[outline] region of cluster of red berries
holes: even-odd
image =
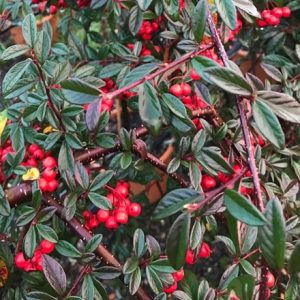
[[[243,26],[242,20],[239,17],[239,15],[237,19],[237,24],[235,29],[230,31],[230,33],[228,39],[230,41],[232,41],[238,33],[239,33]]]
[[[148,49],[146,44],[143,44],[142,47],[140,54],[140,56],[148,56],[152,55],[152,51],[149,49]],[[157,53],[160,53],[161,51],[161,47],[157,45],[155,45],[153,46]],[[134,44],[128,44],[127,47],[131,50],[135,49],[134,48]]]
[[[50,153],[46,153],[36,144],[31,144],[28,148],[25,156],[25,160],[21,164],[21,166],[39,168],[39,161],[41,162],[43,170],[41,176],[39,180],[39,186],[42,192],[53,192],[57,189],[58,185],[58,181],[56,179],[57,173],[55,169],[57,166],[57,161]]]
[[[182,280],[184,277],[184,270],[182,267],[180,270],[173,273],[172,274],[173,280],[174,278],[174,282],[171,286],[165,287],[164,286],[164,291],[166,294],[170,294],[175,292],[177,290],[178,282]]]
[[[4,145],[3,147],[0,147],[0,157],[1,163],[0,161],[0,166],[5,163],[7,155],[10,153],[15,153],[11,145],[11,141],[9,138]],[[3,183],[5,179],[5,175],[1,167],[0,170],[0,183]]]
[[[170,85],[169,92],[172,94],[177,97],[182,101],[185,106],[192,110],[193,110],[206,107],[207,105],[200,96],[196,95],[189,84],[185,82],[181,82],[183,83],[177,83],[171,86]],[[199,80],[200,78],[199,74],[196,73],[195,70],[192,70],[190,75],[191,79],[195,80]],[[193,122],[199,131],[202,127],[201,123],[200,123],[199,119],[194,119]]]
[[[160,20],[159,18],[156,20],[151,22],[146,20],[142,22],[142,24],[138,33],[142,40],[151,40],[152,38],[153,33],[157,32],[159,30],[159,26]]]
[[[99,226],[103,222],[106,228],[112,230],[117,229],[119,225],[126,224],[130,217],[138,217],[141,212],[141,207],[139,203],[131,202],[128,196],[129,188],[128,183],[123,181],[119,181],[114,189],[111,189],[111,193],[107,194],[107,198],[111,201],[113,208],[112,210],[108,210],[100,209],[94,214],[87,210],[83,211],[83,216],[85,220],[85,227],[89,230],[93,229]]]
[[[55,244],[47,240],[42,240],[32,256],[32,258],[28,259],[24,258],[24,253],[22,252],[17,253],[14,259],[16,267],[22,269],[26,272],[33,271],[41,271],[43,270],[42,261],[42,256],[45,254],[49,254],[53,252],[55,248]]]
[[[49,8],[49,12],[51,15],[55,15],[57,12],[59,8],[64,9],[68,7],[68,5],[65,0],[58,0],[58,2],[50,5]],[[47,1],[43,0],[42,1],[38,0],[32,0],[31,3],[34,4],[38,4],[38,7],[39,11],[44,12],[46,9],[47,5]],[[87,7],[90,5],[91,0],[77,0],[76,3],[78,8],[82,8]]]
[[[291,9],[287,6],[283,7],[275,7],[271,10],[263,10],[263,12],[261,14],[263,18],[263,19],[258,20],[257,23],[259,27],[266,27],[267,25],[272,26],[276,26],[280,24],[281,17],[282,18],[289,18],[291,15]]]
[[[199,258],[205,259],[209,258],[212,252],[212,250],[210,246],[205,242],[202,242],[201,246],[198,253],[198,254],[196,258],[196,253],[192,249],[188,249],[187,251],[185,260],[186,264],[191,265],[195,264],[196,263],[196,259],[197,257]]]

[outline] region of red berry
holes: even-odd
[[[57,189],[58,185],[58,181],[54,179],[50,181],[47,183],[47,191],[49,192],[53,192]]]
[[[200,249],[198,256],[200,258],[205,258],[205,259],[209,257],[210,257],[212,251],[210,247],[207,243],[203,242]]]
[[[105,227],[108,229],[112,229],[111,230],[119,228],[118,227],[118,222],[117,224],[116,220],[114,216],[110,216],[106,221],[105,223]]]
[[[238,296],[234,295],[230,295],[228,299],[229,300],[240,300],[240,298]]]
[[[128,221],[128,214],[125,212],[127,211],[119,210],[115,216],[117,222],[121,224],[126,224]]]
[[[266,276],[267,278],[267,285],[269,288],[273,288],[275,284],[275,279],[274,275],[270,272],[268,272]]]
[[[277,17],[280,18],[281,18],[283,13],[282,14],[282,9],[280,7],[276,7],[272,10],[272,14]]]
[[[173,85],[169,88],[169,92],[175,96],[177,97],[181,97],[183,94],[182,88],[180,84],[175,84]]]
[[[242,169],[241,165],[237,164],[233,166],[233,169],[235,173],[240,173]]]
[[[109,215],[109,211],[101,209],[100,208],[97,212],[97,218],[99,222],[104,222],[108,219]]]
[[[27,166],[36,167],[38,167],[38,165],[37,161],[33,158],[29,158],[26,163],[27,163]]]
[[[141,211],[141,207],[139,203],[131,203],[128,209],[128,212],[130,216],[134,217],[138,217],[140,215]]]
[[[280,23],[280,19],[277,17],[272,15],[268,18],[266,18],[266,21],[269,25],[274,26],[279,25]]]
[[[164,292],[167,294],[170,294],[176,291],[177,289],[177,282],[175,281],[171,286],[167,287],[164,288]]]
[[[42,160],[44,158],[45,154],[43,150],[42,149],[38,149],[33,153],[33,157],[37,159]]]
[[[182,267],[179,271],[172,273],[172,275],[174,279],[176,282],[181,281],[184,277],[184,270]]]
[[[55,178],[57,174],[53,169],[47,168],[46,168],[42,174],[42,177],[46,179],[47,180],[51,180],[55,179]]]
[[[88,226],[92,229],[97,228],[99,226],[99,222],[96,217],[95,215],[92,215],[88,222]]]
[[[188,84],[184,82],[182,82],[181,85],[182,92],[183,96],[189,96],[191,94],[192,90],[189,84]]]
[[[91,213],[90,211],[86,210],[83,212],[83,216],[85,220],[89,220],[90,219],[92,214]]]
[[[214,178],[210,176],[205,174],[205,175],[202,176],[202,178],[201,185],[204,191],[207,191],[215,187],[216,187],[217,183],[215,179]]]
[[[196,69],[192,69],[190,75],[191,79],[194,80],[200,80],[201,78],[201,76],[194,70]]]
[[[190,249],[188,249],[186,255],[185,262],[189,265],[191,265],[195,264],[195,257],[194,252]]]
[[[26,260],[24,256],[23,252],[18,252],[20,253],[17,253],[14,259],[15,263],[15,264],[17,267],[22,269],[28,266],[29,262],[29,260]]]
[[[39,186],[40,190],[44,192],[44,191],[48,191],[48,181],[44,178],[40,178],[39,181]]]
[[[263,10],[261,15],[262,15],[264,19],[266,19],[270,18],[271,14],[270,10]]]
[[[55,168],[57,164],[56,159],[53,157],[50,156],[46,158],[43,161],[43,167],[46,168]]]
[[[56,14],[57,12],[57,7],[54,5],[50,5],[49,12],[51,14]]]
[[[51,242],[47,240],[42,240],[40,244],[40,249],[42,254],[49,254],[54,251],[55,247],[55,243]]]
[[[282,17],[285,18],[289,18],[291,15],[291,9],[288,7],[286,6],[281,8],[282,12]]]
[[[222,172],[218,172],[218,178],[221,183],[227,183],[230,179],[231,178]]]
[[[36,144],[31,144],[28,149],[29,153],[32,154],[37,150],[41,148]]]

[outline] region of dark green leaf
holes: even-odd
[[[251,300],[253,299],[253,295],[255,284],[255,278],[249,275],[240,275],[239,277],[232,280],[228,287],[229,290],[233,289],[238,297],[241,299],[246,300]]]
[[[236,27],[237,15],[236,9],[232,0],[215,0],[215,4],[217,8],[219,14],[222,19],[227,26],[232,30],[234,30]]]
[[[187,115],[186,109],[183,103],[176,97],[171,94],[167,93],[166,93],[162,95],[162,98],[163,100],[171,111],[180,118],[184,118],[188,116]]]
[[[207,7],[206,0],[199,0],[194,10],[192,17],[192,29],[196,41],[199,42],[201,41],[205,30],[206,25]]]
[[[90,185],[90,191],[91,191],[95,192],[101,188],[110,181],[114,174],[114,172],[110,170],[109,170],[102,172],[96,176]]]
[[[125,263],[123,267],[123,273],[125,274],[129,274],[135,271],[138,266],[139,260],[138,262],[138,257],[134,256],[129,258],[128,258]]]
[[[132,35],[136,35],[139,31],[143,21],[143,13],[141,9],[137,5],[133,7],[132,7],[130,11],[129,22],[129,29],[132,34]]]
[[[136,229],[136,230],[133,237],[133,250],[136,256],[139,257],[143,254],[145,246],[145,237],[143,231],[140,229]]]
[[[77,248],[67,241],[60,240],[56,245],[55,249],[56,249],[57,253],[58,252],[62,255],[68,257],[75,257],[73,258],[81,257],[81,253],[80,252]]]
[[[146,238],[146,242],[149,253],[152,260],[154,260],[158,259],[161,253],[161,249],[159,244],[155,238],[150,235],[147,235]]]
[[[146,269],[146,274],[148,282],[151,288],[154,292],[156,294],[157,294],[163,291],[163,288],[162,283],[156,271],[152,269],[152,267],[151,266],[147,266]]]
[[[25,236],[23,242],[23,248],[27,257],[32,257],[37,246],[36,230],[35,226],[30,226],[30,227]]]
[[[36,227],[40,235],[45,239],[53,243],[56,243],[58,241],[58,237],[56,233],[52,228],[47,225],[41,224],[37,224]]]
[[[85,275],[83,281],[81,291],[81,295],[83,300],[93,300],[94,298],[94,284],[91,276],[89,275]]]
[[[232,281],[232,280],[238,276],[239,272],[239,266],[236,264],[232,264],[234,265],[229,266],[222,275],[221,280],[220,278],[219,287],[218,285],[219,290],[222,290],[228,287],[228,286]]]
[[[102,234],[97,234],[93,236],[88,242],[85,247],[85,251],[88,252],[94,252],[100,244],[102,240],[103,236]]]
[[[30,47],[27,45],[19,44],[21,45],[13,45],[4,50],[1,56],[1,59],[4,60],[8,60],[14,58],[15,58],[24,54],[30,50]]]
[[[24,39],[26,43],[27,44],[33,48],[35,44],[37,37],[37,29],[35,16],[32,14],[28,14],[24,19],[22,23],[22,31]]]
[[[196,220],[193,225],[190,235],[189,245],[190,249],[195,250],[202,242],[204,231],[203,233],[201,222],[198,220]]]
[[[232,190],[226,190],[224,194],[224,201],[225,205],[230,213],[231,214],[237,219],[249,225],[258,226],[263,225],[266,221],[265,217],[259,211],[250,201],[250,200],[245,197],[241,195],[236,191]]]
[[[93,192],[89,192],[88,195],[89,200],[97,207],[101,209],[108,210],[110,210],[112,208],[112,204],[110,200],[106,197],[97,193]]]
[[[134,295],[137,291],[141,283],[141,272],[139,267],[138,267],[130,274],[129,287],[129,291],[131,295]]]

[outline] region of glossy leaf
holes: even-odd
[[[227,26],[232,30],[236,29],[237,14],[235,6],[233,2],[233,0],[215,0],[215,4],[219,14],[222,19]]]
[[[207,7],[206,2],[205,0],[201,0],[199,1],[198,1],[193,13],[192,18],[192,29],[196,41],[199,42],[201,41],[205,30],[206,25]]]

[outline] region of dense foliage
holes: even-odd
[[[1,53],[0,58],[2,77],[0,128],[0,298],[4,300],[105,299],[181,299],[186,300],[233,299],[299,299],[300,290],[299,195],[300,165],[299,131],[300,115],[300,1],[202,0],[23,0],[0,0]]]

